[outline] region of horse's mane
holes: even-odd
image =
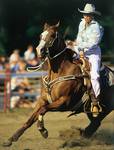
[[[65,55],[65,57],[69,59],[69,61],[71,61],[72,63],[73,59],[73,56],[74,52],[70,49],[66,47],[65,40],[59,32],[58,33],[58,44],[61,51],[66,48]]]

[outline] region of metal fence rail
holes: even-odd
[[[45,75],[48,73],[45,71],[37,71],[39,72],[35,72],[29,73],[30,72],[20,73],[12,73],[11,72],[10,77],[22,77],[25,78],[23,77],[32,78],[36,78],[34,77],[40,78],[40,77]],[[1,73],[0,75],[0,79],[5,79],[7,75],[6,73]]]
[[[16,77],[17,78],[25,78],[29,79],[31,87],[35,88],[33,89],[37,89],[39,88],[40,90],[40,81],[41,77],[47,75],[47,72],[45,71],[40,71],[36,72],[32,72],[30,73],[31,72],[19,73],[12,73],[8,72],[2,73],[0,75],[0,110],[1,108],[5,111],[10,108],[10,100],[11,96],[15,96],[18,95],[19,97],[19,93],[17,92],[12,91],[11,88],[11,79]],[[29,97],[36,96],[40,94],[41,93],[37,91],[31,92],[33,93],[29,92],[26,91],[23,95]],[[109,66],[113,71],[114,71],[114,66]]]
[[[11,96],[17,96],[21,95],[17,92],[12,91],[11,88],[11,79],[16,77],[17,78],[25,78],[29,79],[29,80],[31,87],[32,88],[36,89],[40,88],[40,81],[41,77],[47,74],[47,72],[45,71],[37,71],[39,72],[35,72],[29,73],[30,72],[20,73],[12,73],[8,72],[2,73],[0,75],[0,79],[2,82],[0,86],[0,109],[4,109],[4,112],[6,112],[6,110],[10,108],[10,100]],[[37,92],[35,91],[31,93],[32,92],[26,92],[28,91],[24,92],[23,96],[27,97],[31,97],[36,96],[40,94],[37,90]]]

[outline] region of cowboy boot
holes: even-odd
[[[99,95],[96,99],[94,92],[92,90],[91,95],[91,99],[92,101],[91,106],[91,110],[93,117],[97,117],[98,116],[101,111],[102,113],[102,108],[99,103],[100,99]]]

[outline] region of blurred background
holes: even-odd
[[[3,104],[0,108],[13,107],[17,106],[12,102],[17,102],[21,99],[22,104],[26,98],[33,102],[33,98],[35,101],[39,95],[40,87],[39,88],[40,83],[40,79],[42,72],[32,73],[27,73],[26,70],[27,65],[31,66],[35,66],[40,64],[40,60],[36,56],[36,51],[35,49],[39,42],[39,37],[43,29],[43,26],[45,22],[49,23],[54,24],[60,21],[60,25],[59,30],[62,35],[65,39],[73,40],[76,38],[78,30],[78,26],[82,17],[82,14],[78,12],[78,8],[83,9],[86,3],[92,3],[96,6],[96,10],[100,11],[102,15],[100,16],[95,16],[98,21],[104,28],[104,35],[100,45],[102,49],[102,59],[105,64],[110,65],[113,70],[114,58],[114,0],[106,1],[108,0],[0,0],[0,104]],[[32,103],[27,102],[28,105]]]
[[[39,36],[43,29],[44,22],[54,23],[60,20],[60,24],[59,31],[66,39],[75,40],[78,30],[78,26],[83,15],[78,12],[78,8],[83,9],[86,3],[91,3],[95,4],[97,10],[101,12],[102,16],[96,16],[96,20],[104,27],[104,35],[100,45],[102,49],[102,55],[103,63],[109,65],[114,71],[114,0],[47,0],[0,0],[0,120],[0,150],[5,150],[2,146],[3,142],[16,130],[20,127],[31,114],[32,109],[34,108],[36,104],[40,94],[41,84],[41,78],[46,72],[40,70],[37,72],[33,72],[31,73],[26,71],[27,65],[31,66],[35,66],[40,64],[40,60],[36,56],[36,51],[35,49],[39,42]],[[84,141],[84,138],[80,144],[80,139],[74,131],[73,126],[83,129],[88,123],[88,121],[84,113],[80,116],[76,116],[69,118],[67,113],[54,113],[47,115],[46,126],[50,132],[48,140],[44,140],[41,135],[37,133],[37,128],[33,126],[22,138],[21,137],[19,142],[10,148],[16,150],[25,150],[47,150],[62,149],[61,145],[66,145],[67,141],[71,141],[77,149],[92,150],[92,149],[109,150],[114,150],[114,112],[107,118],[92,140]],[[65,131],[66,135],[62,136],[61,131]],[[74,147],[68,148],[69,149],[76,149]],[[114,83],[114,75],[113,77],[113,85]],[[73,138],[75,141],[72,142]]]
[[[112,0],[109,1],[105,0],[16,0],[18,1],[12,0],[0,0],[0,54],[2,54],[6,55],[6,54],[10,55],[14,49],[18,49],[17,48],[21,50],[21,54],[22,56],[28,44],[32,44],[35,48],[38,43],[39,37],[39,36],[42,30],[44,22],[55,19],[60,21],[61,22],[60,31],[66,38],[74,39],[76,36],[78,28],[79,23],[82,16],[78,11],[77,8],[83,9],[86,3],[91,3],[95,4],[97,10],[101,12],[102,16],[98,17],[97,19],[101,24],[104,28],[104,36],[101,45],[102,49],[102,53],[108,55],[113,54],[114,48],[114,1]]]

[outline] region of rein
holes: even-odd
[[[49,48],[47,48],[48,56],[47,57],[51,60],[55,59],[56,58],[66,51],[67,48],[65,47],[61,52],[52,57],[49,55]]]
[[[45,61],[42,61],[40,65],[32,67],[27,67],[27,71],[30,72],[35,72],[42,68],[42,67],[47,60],[48,58],[47,57],[43,60]]]
[[[47,57],[43,60],[45,61],[41,62],[41,64],[37,66],[31,67],[27,67],[27,71],[30,72],[35,72],[42,68],[43,64],[49,59],[50,60],[52,60],[56,58],[66,51],[67,48],[65,47],[62,51],[55,55],[56,56],[51,57],[49,53],[49,48],[52,47],[53,44],[57,38],[57,32],[56,35],[53,41],[52,41],[50,46],[48,47],[47,48]]]
[[[89,77],[87,75],[81,74],[79,75],[68,75],[59,77],[51,81],[47,78],[49,77],[47,76],[42,77],[44,87],[46,88],[47,94],[47,99],[49,104],[53,103],[52,97],[51,94],[52,89],[54,85],[64,81],[75,80],[78,78],[80,78],[80,79],[85,77]],[[58,57],[65,52],[67,48],[66,47],[60,52],[56,54],[52,57],[50,55],[49,48],[52,47],[52,46],[57,38],[58,37],[56,32],[56,35],[54,39],[48,44],[50,44],[47,48],[47,55],[45,59],[39,66],[31,67],[27,67],[27,71],[32,72],[38,71],[41,67],[42,69],[43,64],[49,59],[50,60],[52,60]],[[83,96],[82,98],[73,108],[73,110],[77,110],[80,106],[80,105],[86,101],[83,100]],[[69,115],[70,116],[73,114]]]
[[[51,103],[53,102],[51,95],[51,92],[52,88],[54,85],[64,81],[72,80],[76,80],[77,78],[81,78],[80,79],[84,77],[88,77],[87,76],[80,74],[82,75],[79,75],[75,76],[77,75],[72,75],[62,76],[55,79],[51,81],[48,80],[48,76],[42,77],[43,81],[43,84],[44,86],[47,90],[47,94],[48,102]]]
[[[27,71],[30,72],[35,72],[42,68],[43,64],[48,60],[48,57],[51,61],[52,60],[56,58],[66,51],[67,48],[65,47],[61,52],[52,57],[50,57],[49,53],[49,49],[47,47],[48,56],[43,60],[45,61],[41,62],[41,64],[37,66],[31,67],[27,67]]]
[[[67,48],[66,47],[61,51],[57,54],[55,56],[51,57],[49,52],[49,48],[53,46],[54,43],[58,37],[58,33],[56,31],[56,35],[54,39],[52,40],[54,41],[51,41],[49,46],[47,48],[47,57],[51,60],[55,59],[56,58],[66,51]],[[58,43],[59,45],[59,42]]]

